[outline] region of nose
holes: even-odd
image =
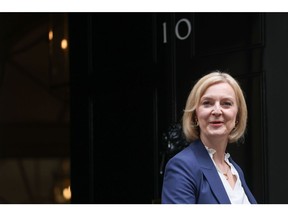
[[[212,111],[212,114],[217,115],[221,115],[222,113],[221,106],[217,104],[215,104]]]

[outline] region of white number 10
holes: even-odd
[[[188,38],[191,33],[192,27],[191,29],[191,24],[189,20],[185,18],[180,19],[176,24],[175,27],[175,33],[176,37],[180,40],[184,40]],[[187,27],[187,32],[186,34],[181,36],[179,33],[179,26],[181,23],[185,23]],[[167,43],[167,27],[166,22],[163,22],[162,27],[163,25],[163,43]]]

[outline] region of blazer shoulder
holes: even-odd
[[[197,160],[195,153],[195,151],[193,147],[193,143],[192,143],[186,147],[178,153],[171,158],[167,163],[166,167],[169,166],[174,165],[182,167],[188,167],[191,169],[195,170],[195,168],[200,167]]]
[[[189,144],[189,145],[179,152],[172,157],[171,159],[174,158],[181,158],[187,160],[195,160],[197,155],[199,152],[199,151],[203,150],[204,146],[199,141],[195,141]]]

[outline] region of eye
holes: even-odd
[[[234,104],[230,101],[225,101],[221,104],[225,107],[227,107],[227,108],[232,106]]]
[[[204,107],[208,107],[212,105],[212,102],[209,100],[204,100],[202,103],[202,104]]]

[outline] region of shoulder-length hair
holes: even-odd
[[[238,108],[238,111],[236,119],[237,124],[234,129],[230,133],[228,138],[228,142],[231,143],[238,141],[242,137],[244,137],[244,133],[246,129],[247,119],[247,108],[244,96],[240,86],[236,80],[230,75],[226,73],[220,71],[216,71],[208,74],[199,79],[192,89],[187,99],[182,119],[182,123],[183,131],[187,141],[193,141],[200,138],[200,130],[198,125],[196,121],[196,109],[199,105],[201,98],[209,86],[219,83],[228,83],[232,87],[234,91],[236,96],[236,100]]]

